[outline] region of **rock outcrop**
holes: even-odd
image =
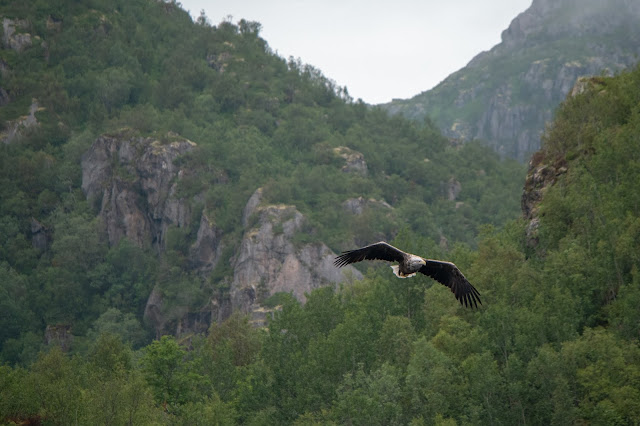
[[[384,201],[377,200],[372,198],[366,199],[363,197],[358,197],[356,198],[352,198],[345,200],[342,204],[342,206],[345,211],[354,215],[359,215],[363,214],[366,209],[371,208],[380,208],[392,211],[393,207]]]
[[[31,34],[24,32],[29,28],[30,24],[27,20],[14,20],[4,17],[2,20],[3,29],[2,42],[4,48],[11,49],[19,53],[32,46],[33,43]]]
[[[196,144],[173,134],[168,134],[165,141],[133,135],[128,129],[116,134],[103,135],[96,139],[91,148],[82,158],[83,181],[82,188],[89,200],[93,202],[97,209],[110,245],[116,245],[122,238],[126,238],[140,247],[153,247],[160,253],[165,250],[167,232],[170,227],[184,228],[191,225],[193,201],[200,201],[201,195],[188,199],[178,195],[178,185],[180,180],[192,172],[179,166],[176,161],[181,156],[197,149]],[[177,335],[193,331],[206,331],[211,322],[224,319],[213,295],[210,300],[202,300],[202,308],[192,313],[188,307],[166,304],[161,288],[155,287],[147,300],[144,317],[154,328],[158,336],[169,331]],[[222,250],[222,232],[208,214],[202,211],[195,239],[189,248],[187,263],[204,282],[217,264]]]
[[[322,243],[296,243],[296,233],[304,232],[305,218],[293,205],[272,205],[256,204],[256,197],[259,201],[261,191],[259,189],[250,200],[244,214],[245,221],[254,216],[256,224],[246,229],[239,248],[232,262],[234,273],[230,291],[233,309],[249,313],[260,308],[260,302],[278,292],[290,293],[303,303],[306,299],[305,295],[318,287],[346,281],[350,279],[362,279],[361,273],[352,267],[338,269],[333,264],[335,253]]]
[[[526,232],[527,244],[531,247],[535,247],[538,243],[538,229],[540,220],[539,213],[539,205],[543,198],[544,194],[548,188],[555,184],[559,176],[564,175],[567,171],[566,163],[562,162],[550,162],[545,157],[544,153],[541,151],[533,155],[529,165],[529,169],[526,177],[521,200],[521,205],[523,216],[528,222]]]
[[[39,105],[36,99],[33,99],[27,115],[22,116],[14,120],[6,121],[3,131],[0,131],[0,139],[3,143],[8,144],[17,140],[31,129],[38,125],[38,121],[35,114],[42,109]],[[2,98],[2,93],[6,93],[3,89],[0,89],[0,98]],[[6,97],[6,102],[9,103],[9,96],[7,93]]]
[[[263,324],[270,311],[260,304],[269,297],[280,292],[290,293],[304,303],[307,294],[318,287],[363,277],[353,266],[339,269],[332,264],[336,254],[322,243],[299,243],[295,236],[306,231],[304,217],[294,206],[265,204],[262,189],[258,189],[249,199],[242,213],[244,235],[231,261],[233,275],[225,278],[229,291],[215,292],[202,302],[194,313],[188,307],[167,303],[160,287],[154,288],[148,299],[145,310],[145,320],[153,326],[158,336],[168,332],[178,334],[195,331],[205,331],[211,323],[226,319],[233,311],[238,310],[254,315],[256,324]],[[141,247],[153,247],[161,254],[165,249],[167,230],[172,226],[182,228],[189,226],[192,219],[191,200],[179,197],[178,182],[193,171],[182,169],[176,159],[197,149],[197,144],[170,134],[166,141],[137,136],[126,129],[116,134],[103,135],[96,139],[91,148],[82,158],[82,189],[98,211],[109,243],[114,246],[124,237]],[[222,232],[216,225],[214,219],[204,211],[201,215],[196,235],[188,250],[188,264],[205,282],[220,260],[222,249]]]
[[[528,9],[516,17],[502,34],[502,42],[489,51],[480,53],[464,68],[454,73],[433,89],[406,100],[397,100],[382,106],[393,114],[397,113],[420,120],[427,116],[433,119],[448,138],[465,140],[480,139],[502,155],[527,161],[530,154],[540,149],[540,136],[558,104],[565,99],[579,77],[614,73],[636,65],[640,56],[640,2],[633,0],[534,0]]]
[[[0,47],[3,49],[12,50],[19,54],[21,54],[30,48],[35,44],[43,44],[38,36],[33,36],[27,31],[31,29],[31,24],[28,20],[22,19],[10,19],[6,17],[0,16],[2,23],[2,35],[0,41]],[[29,130],[38,125],[35,113],[42,109],[39,105],[37,100],[33,99],[28,111],[24,111],[24,115],[7,120],[3,124],[3,128],[0,132],[0,141],[6,143],[10,143],[22,136]],[[0,87],[0,107],[10,104],[16,94],[11,92],[10,87]],[[13,71],[9,63],[0,58],[0,84],[11,76]]]
[[[131,135],[124,131],[118,134],[100,136],[82,159],[82,188],[89,200],[93,200],[99,207],[99,215],[102,220],[110,245],[117,244],[121,238],[125,237],[141,247],[148,246],[163,248],[166,232],[169,226],[183,227],[189,225],[191,217],[190,201],[177,197],[176,192],[179,179],[187,172],[175,165],[176,158],[196,148],[196,143],[183,139],[176,139],[171,142],[162,142],[158,140]]]
[[[333,151],[335,155],[345,160],[345,163],[341,170],[346,173],[353,173],[358,174],[365,177],[368,173],[367,165],[364,159],[364,155],[361,153],[344,146],[336,147]]]
[[[460,182],[452,176],[447,183],[445,189],[446,189],[447,199],[450,201],[455,201],[462,190],[462,186]]]
[[[542,201],[547,190],[554,185],[561,176],[567,173],[568,169],[568,162],[564,156],[556,157],[550,156],[543,147],[542,149],[533,154],[530,161],[521,199],[521,208],[524,219],[527,221],[526,234],[527,244],[531,247],[536,247],[538,244],[538,229],[540,222],[540,213],[539,208]],[[597,90],[601,80],[600,76],[590,78],[580,78],[573,87],[569,90],[569,96],[577,96],[589,90]]]
[[[74,337],[71,331],[71,325],[67,324],[55,324],[53,325],[48,325],[46,326],[44,338],[45,338],[45,344],[48,346],[59,346],[63,352],[68,352],[71,347]]]
[[[200,226],[197,233],[196,240],[190,248],[190,258],[192,267],[204,275],[208,275],[216,266],[221,254],[222,246],[221,242],[222,238],[222,232],[208,216],[204,211],[201,216]]]
[[[380,219],[385,217],[390,218],[395,214],[394,208],[384,200],[379,200],[371,198],[358,197],[345,200],[341,205],[343,211],[351,217],[346,216],[345,219],[353,228],[359,230],[354,232],[353,239],[348,245],[357,247],[365,245],[375,241],[386,240],[391,240],[395,237],[392,230],[383,231],[374,229],[370,226],[372,222],[376,222]]]
[[[156,288],[154,288],[148,298],[147,301],[144,312],[144,317],[147,322],[151,324],[156,332],[156,338],[158,338],[162,335],[167,319],[163,309],[163,300],[161,292]]]

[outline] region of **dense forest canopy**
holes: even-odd
[[[594,81],[584,93],[568,99],[557,113],[534,164],[561,170],[539,204],[535,239],[527,235],[528,223],[516,219],[524,172],[516,162],[506,162],[478,144],[451,145],[429,122],[414,124],[358,102],[311,66],[273,55],[254,22],[208,24],[204,16],[194,23],[176,2],[94,0],[79,2],[3,2],[1,12],[7,19],[28,21],[17,31],[30,34],[32,45],[24,50],[0,49],[5,66],[0,86],[11,99],[0,111],[6,130],[37,102],[37,123],[0,148],[0,419],[6,423],[33,419],[48,424],[526,424],[634,424],[640,416],[640,286],[638,278],[640,215],[636,184],[640,179],[640,70]],[[162,252],[126,241],[110,246],[100,231],[95,207],[82,193],[80,159],[99,135],[123,129],[164,140],[174,133],[198,143],[198,153],[181,158],[195,173],[179,187],[186,195],[205,193],[196,209],[207,211],[224,231],[230,258],[242,232],[240,213],[256,187],[263,187],[270,202],[293,204],[310,219],[307,235],[337,250],[383,235],[405,250],[453,259],[483,296],[483,307],[476,311],[461,309],[446,289],[423,276],[399,281],[385,270],[370,267],[361,283],[312,291],[304,305],[287,294],[279,295],[280,307],[265,329],[255,328],[237,312],[204,335],[153,338],[142,314],[152,288],[160,286],[170,305],[197,308],[208,293],[220,290],[230,270],[224,261],[205,282],[190,270],[184,256],[195,229],[174,228]],[[341,220],[339,206],[346,198],[360,196],[386,201],[394,214]],[[344,173],[333,149],[344,146],[363,154],[369,171],[366,175]],[[447,185],[453,178],[462,188],[454,200],[447,198]],[[34,226],[44,228],[45,241],[35,241]],[[67,330],[74,339],[60,338]]]

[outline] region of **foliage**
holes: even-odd
[[[56,123],[47,133],[23,134],[17,143],[0,144],[0,357],[0,419],[2,423],[89,424],[634,424],[640,416],[639,282],[640,224],[638,139],[640,134],[640,69],[601,81],[590,91],[566,101],[546,136],[542,160],[567,169],[543,195],[537,247],[527,245],[524,222],[514,220],[522,169],[473,143],[455,149],[428,124],[417,125],[354,101],[312,67],[272,55],[254,23],[208,25],[204,17],[194,24],[176,2],[12,2],[4,12],[32,18],[32,32],[48,42],[48,63],[39,49],[25,55],[0,51],[9,66],[27,70],[2,81],[13,99],[37,96]],[[309,241],[324,240],[336,249],[383,234],[408,251],[452,259],[481,292],[483,305],[478,311],[459,306],[448,289],[423,276],[398,281],[385,267],[370,266],[361,282],[313,290],[303,305],[286,293],[269,300],[275,312],[266,329],[257,329],[239,312],[211,328],[206,336],[163,336],[152,342],[142,316],[152,288],[164,297],[166,314],[200,306],[207,293],[228,291],[228,264],[212,274],[210,283],[203,283],[185,261],[195,230],[171,226],[162,254],[124,240],[112,247],[104,240],[94,207],[83,199],[79,161],[95,135],[127,124],[142,133],[175,131],[199,143],[199,154],[180,159],[198,174],[178,190],[193,196],[206,186],[201,205],[221,225],[231,248],[242,232],[239,214],[256,186],[264,186],[267,201],[293,204],[309,218]],[[74,337],[69,354],[41,339],[46,325],[70,325]],[[332,149],[344,145],[365,155],[367,176],[341,171],[344,162]],[[362,216],[346,216],[341,203],[355,197],[384,201],[393,207],[367,207]],[[31,217],[43,225],[47,237],[43,247],[33,243]],[[48,16],[75,24],[54,31],[43,24]],[[448,198],[451,182],[462,187],[455,201]],[[2,119],[15,119],[14,111],[6,109]]]
[[[305,227],[294,239],[299,244],[322,241],[335,250],[396,235],[405,226],[436,241],[464,242],[472,247],[484,222],[499,226],[518,214],[517,196],[524,169],[475,144],[454,148],[429,122],[421,125],[397,118],[350,98],[347,92],[310,65],[275,55],[259,34],[260,24],[243,20],[236,25],[227,20],[212,27],[203,16],[195,24],[177,2],[153,1],[26,2],[9,0],[0,5],[3,16],[20,20],[15,31],[29,34],[33,45],[21,52],[0,48],[0,59],[7,64],[0,85],[11,101],[0,109],[4,128],[24,116],[35,98],[38,125],[20,130],[12,143],[0,143],[0,294],[5,314],[0,317],[0,352],[2,361],[26,365],[34,360],[39,346],[33,339],[49,325],[66,324],[77,337],[74,350],[81,352],[103,332],[114,332],[137,348],[147,343],[150,331],[142,316],[151,292],[162,297],[162,314],[173,326],[185,311],[201,309],[213,287],[221,298],[228,297],[229,263],[244,231],[240,213],[254,190],[263,186],[265,202],[292,204],[306,216]],[[191,173],[178,181],[177,194],[192,202],[194,215],[204,211],[223,233],[223,257],[207,281],[195,274],[188,254],[197,234],[197,218],[188,226],[168,225],[160,252],[148,247],[141,248],[124,239],[111,246],[104,234],[104,225],[96,216],[103,199],[84,200],[80,161],[98,135],[120,133],[126,127],[129,133],[168,142],[179,135],[197,143],[197,150],[176,160]],[[345,160],[333,151],[342,146],[362,154],[367,166],[366,174],[344,172]],[[359,216],[343,212],[346,200],[360,198],[375,201],[366,205]],[[455,200],[450,199],[448,185],[457,182],[461,188]]]

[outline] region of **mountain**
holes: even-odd
[[[0,424],[280,424],[284,425],[501,424],[513,425],[636,424],[640,414],[640,190],[640,66],[616,76],[583,78],[558,109],[528,170],[477,143],[453,144],[428,123],[420,124],[353,101],[314,68],[275,56],[259,36],[259,24],[245,21],[209,26],[204,18],[193,22],[176,2],[148,0],[17,1],[1,5],[5,41],[0,50],[3,131],[0,147]],[[483,296],[479,309],[461,307],[448,289],[425,276],[397,280],[387,266],[364,261],[344,275],[330,263],[337,251],[383,238],[408,251],[455,262]]]
[[[418,120],[428,117],[436,123],[447,137],[463,140],[479,139],[501,154],[526,162],[530,154],[540,148],[540,136],[557,105],[566,97],[578,78],[588,76],[611,75],[635,65],[640,59],[640,3],[632,0],[612,0],[608,1],[588,0],[534,0],[529,8],[514,19],[502,35],[502,41],[489,51],[480,53],[465,67],[451,75],[434,88],[406,100],[396,100],[381,106],[393,114],[399,114]]]
[[[279,304],[279,309],[263,309],[265,328],[255,328],[246,316],[236,313],[210,327],[207,334],[164,335],[134,351],[129,344],[140,335],[134,316],[110,307],[95,321],[86,336],[71,334],[73,329],[61,324],[48,326],[43,337],[31,335],[23,341],[45,342],[49,347],[24,366],[0,365],[0,420],[7,424],[280,424],[284,425],[501,424],[517,425],[636,424],[639,415],[640,377],[640,277],[640,192],[636,190],[640,175],[640,67],[615,77],[586,79],[561,106],[544,136],[543,148],[535,154],[524,187],[523,220],[512,221],[501,229],[485,228],[476,249],[459,245],[447,254],[482,293],[483,306],[473,310],[458,305],[448,289],[422,276],[398,281],[386,268],[368,271],[363,279],[340,288],[325,286],[310,290],[304,304],[286,292],[268,305]],[[233,281],[259,273],[268,281],[279,274],[272,265],[280,263],[285,275],[304,266],[289,256],[298,243],[321,255],[323,250],[302,240],[289,246],[286,237],[304,223],[301,213],[289,204],[265,204],[266,189],[254,191],[239,219],[247,229],[234,267],[274,250],[261,271],[240,268]],[[142,156],[153,154],[167,161],[167,173],[188,169],[171,158],[176,149],[196,150],[190,142],[174,138],[150,140],[148,152],[142,140],[133,138]],[[145,278],[139,253],[129,245],[109,254],[110,261],[139,283]],[[0,271],[3,296],[31,290],[22,284],[30,279],[4,267]],[[3,333],[29,315],[10,299],[1,298]],[[431,252],[432,242],[414,232],[400,232],[397,243],[416,252]],[[344,205],[352,214],[371,206],[386,212],[390,208],[379,201],[356,197]],[[136,181],[125,163],[111,182],[126,186]],[[149,299],[159,309],[170,300],[165,282]],[[102,284],[109,271],[103,265],[91,270],[93,287]],[[96,148],[109,146],[116,136],[131,141],[129,134],[112,134],[96,140]],[[168,249],[184,244],[168,227]],[[188,194],[175,192],[160,206],[168,213],[173,198]],[[173,271],[179,289],[189,288],[189,282]],[[14,339],[5,342],[4,355],[16,347]],[[104,200],[112,200],[113,189],[107,185]],[[59,256],[56,261],[69,263],[70,254]],[[64,280],[77,277],[58,269]],[[246,291],[240,297],[262,297]]]
[[[0,356],[7,362],[29,362],[36,355],[46,330],[77,342],[64,346],[72,350],[104,329],[125,330],[125,338],[136,346],[167,333],[182,336],[204,331],[238,311],[250,315],[256,325],[263,324],[287,293],[302,301],[317,287],[347,285],[362,278],[362,270],[334,268],[332,259],[338,251],[384,239],[389,240],[407,230],[426,237],[433,255],[451,250],[459,244],[474,246],[485,225],[499,226],[518,215],[518,197],[525,168],[478,144],[452,145],[432,125],[415,123],[355,101],[318,70],[297,60],[278,57],[260,36],[260,23],[243,20],[210,25],[204,16],[194,22],[177,2],[152,0],[69,2],[28,2],[15,0],[1,3],[0,107],[0,270],[7,276],[0,280],[0,296],[11,314],[0,319]]]

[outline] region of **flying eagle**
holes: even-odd
[[[399,263],[390,267],[398,278],[405,278],[415,276],[419,272],[432,278],[451,289],[458,301],[465,306],[476,307],[478,303],[482,304],[479,293],[464,276],[454,263],[428,259],[402,251],[383,241],[357,249],[343,252],[334,261],[335,266],[340,267],[365,260],[382,260]]]

